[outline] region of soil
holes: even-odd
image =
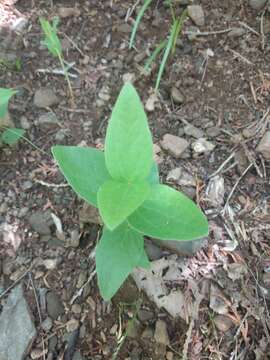
[[[191,284],[196,283],[202,296],[197,313],[182,319],[174,319],[148,299],[130,278],[111,303],[105,303],[100,296],[95,277],[90,278],[94,270],[94,261],[90,256],[98,240],[100,228],[97,224],[88,224],[81,220],[80,212],[84,204],[66,184],[50,154],[51,146],[57,144],[94,146],[102,148],[108,119],[113,105],[125,78],[132,78],[144,104],[153,93],[158,67],[154,65],[150,76],[141,71],[148,55],[166,35],[170,27],[170,11],[160,1],[154,2],[143,18],[138,31],[135,49],[128,50],[128,41],[138,8],[128,17],[127,13],[136,1],[40,1],[20,1],[2,0],[0,4],[0,55],[9,60],[0,64],[0,87],[15,87],[20,92],[10,103],[10,113],[16,127],[25,127],[27,137],[37,148],[22,140],[14,147],[0,148],[0,222],[2,234],[0,253],[0,288],[6,289],[19,281],[24,283],[26,297],[33,314],[38,333],[26,359],[34,358],[33,351],[45,347],[45,355],[41,353],[40,359],[182,359],[182,355],[189,359],[270,359],[270,325],[269,308],[270,291],[269,268],[270,260],[269,161],[256,149],[262,137],[269,128],[270,72],[269,64],[270,14],[266,7],[263,13],[252,9],[246,1],[224,1],[202,0],[198,2],[205,12],[205,25],[199,28],[204,33],[192,40],[187,33],[195,27],[190,18],[186,21],[174,55],[166,66],[154,111],[147,113],[155,144],[159,144],[166,133],[183,137],[191,143],[197,140],[186,133],[185,127],[188,123],[200,130],[215,149],[199,154],[189,149],[179,160],[161,149],[159,155],[161,180],[165,183],[170,170],[180,166],[189,171],[196,180],[196,188],[174,186],[187,193],[202,207],[209,219],[210,233],[207,245],[187,260],[190,267],[190,277],[170,286],[182,289],[186,299],[195,299]],[[71,80],[76,103],[73,109],[70,104],[67,85],[63,76],[49,73],[51,69],[59,68],[58,60],[51,56],[43,45],[39,16],[52,19],[62,7],[71,7],[74,11],[72,15],[60,18],[59,31],[66,62],[75,64],[71,71],[76,76]],[[54,319],[52,328],[44,331],[39,316],[39,311],[43,320],[50,316],[45,293],[53,292],[64,307],[64,312]],[[217,174],[224,179],[224,203],[212,203],[207,196],[207,190],[213,174],[218,170]],[[50,88],[57,97],[56,105],[44,109],[34,106],[34,94],[41,88]],[[33,220],[33,215],[41,214],[42,220],[51,211],[62,221],[63,234],[57,233],[49,215],[44,233]],[[157,341],[155,330],[158,319],[165,321],[169,339],[167,344]],[[22,16],[28,19],[22,36],[11,32],[9,23]],[[213,295],[213,286],[220,289],[220,298],[227,304],[226,310],[218,310]],[[179,90],[183,98],[179,106],[171,95],[173,86]],[[54,113],[56,121],[42,122],[40,117],[48,112]],[[76,331],[67,331],[71,320],[78,320]],[[77,244],[66,245],[66,240],[73,237],[77,234]],[[150,317],[145,320],[138,315],[145,309]],[[228,32],[229,28],[238,28],[235,34]],[[16,59],[20,59],[20,68],[15,68]],[[147,329],[149,338],[142,336]],[[53,263],[44,265],[49,258]],[[39,294],[37,303],[34,290]]]

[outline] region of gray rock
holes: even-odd
[[[202,238],[197,240],[187,241],[166,240],[153,239],[153,242],[157,244],[162,248],[168,249],[172,251],[181,256],[191,256],[193,255],[204,246],[207,242],[207,238]]]
[[[205,24],[205,19],[204,12],[202,6],[198,5],[190,5],[186,8],[188,9],[188,14],[191,19],[194,23],[195,25],[200,26],[204,26]]]
[[[226,332],[231,329],[234,325],[233,321],[227,316],[223,315],[216,315],[213,320],[214,323],[218,330],[222,332]]]
[[[249,0],[249,3],[250,7],[254,9],[255,10],[262,10],[265,5],[266,5],[267,1],[268,0]]]
[[[151,241],[152,240],[146,239],[145,240],[145,250],[149,259],[149,260],[154,261],[152,260],[157,260],[161,258],[163,253],[162,249]]]
[[[208,153],[212,151],[215,147],[215,145],[207,140],[203,138],[201,138],[199,139],[193,143],[192,142],[192,147],[194,152],[199,154]]]
[[[21,187],[23,191],[24,191],[28,190],[32,188],[33,184],[30,180],[25,180],[27,181],[23,182]]]
[[[3,310],[0,317],[0,360],[22,360],[27,353],[36,335],[36,330],[32,320],[31,314],[30,314],[27,303],[24,297],[22,286],[18,284],[12,291],[3,307]]]
[[[141,330],[141,325],[139,321],[135,318],[136,319],[131,320],[128,325],[127,330],[127,336],[134,339],[139,337]]]
[[[173,156],[177,158],[180,158],[184,151],[188,148],[189,144],[185,139],[178,137],[174,135],[169,134],[165,134],[160,144],[164,150],[166,150]]]
[[[186,125],[184,128],[184,132],[187,136],[191,136],[198,139],[203,137],[204,136],[204,132],[200,129],[192,125]]]
[[[222,176],[216,175],[210,179],[209,183],[207,187],[206,192],[207,198],[213,206],[218,207],[224,205],[225,187],[224,179]]]
[[[53,90],[50,88],[41,88],[36,91],[34,95],[34,105],[37,107],[41,108],[45,108],[50,107],[56,105],[60,102],[60,100]]]
[[[30,129],[31,125],[27,118],[24,116],[23,115],[20,119],[21,128],[25,129],[26,130]]]
[[[53,322],[51,318],[49,317],[48,317],[44,319],[41,324],[41,328],[45,331],[48,332],[46,331],[50,331],[53,325]]]
[[[212,126],[214,127],[207,128],[206,132],[207,136],[211,137],[215,137],[219,135],[221,133],[221,129],[218,127]]]
[[[172,87],[171,92],[171,96],[175,104],[176,104],[180,105],[184,103],[185,99],[184,95],[181,92],[178,88],[174,87]]]
[[[47,306],[47,311],[49,316],[54,320],[56,320],[59,316],[64,314],[65,312],[64,306],[61,300],[58,296],[58,295],[53,292],[48,292],[46,296]]]
[[[40,126],[49,125],[56,125],[58,124],[58,120],[56,116],[53,112],[46,112],[48,113],[41,114],[38,119],[36,123],[36,125],[42,125]]]
[[[154,312],[150,310],[144,309],[140,309],[138,312],[138,318],[141,322],[145,322],[153,319],[155,316]]]
[[[162,320],[157,320],[155,330],[154,337],[156,342],[162,344],[167,345],[165,346],[170,345],[166,322]]]
[[[51,231],[49,227],[53,225],[53,221],[51,217],[50,212],[46,211],[47,212],[38,211],[34,213],[29,217],[29,222],[34,231],[35,231],[41,235],[50,235]]]
[[[73,355],[72,360],[84,360],[84,359],[80,353],[79,351],[75,351],[75,353]]]
[[[168,174],[166,181],[170,182],[171,181],[181,186],[187,186],[196,187],[196,181],[194,177],[183,168],[181,167],[177,167],[179,168],[172,169]]]
[[[270,160],[270,131],[267,131],[262,138],[259,143],[257,147],[257,151],[261,153],[266,160]]]

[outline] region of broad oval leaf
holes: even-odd
[[[147,119],[143,106],[135,89],[130,83],[126,83],[122,88],[112,112],[111,118],[108,125],[105,142],[105,152],[106,166],[113,179],[132,181],[143,180],[149,175],[152,164],[152,140],[150,131],[148,126]]]
[[[98,283],[102,297],[106,300],[110,300],[120,287],[134,267],[139,266],[141,263],[147,267],[147,259],[144,250],[144,241],[142,235],[128,226],[126,222],[113,231],[109,231],[108,229],[104,228],[102,236],[96,248],[96,266]]]
[[[98,203],[98,207],[102,218],[107,227],[111,230],[115,229],[118,226],[126,220],[128,216],[134,212],[144,201],[147,197],[150,192],[150,184],[146,181],[141,181],[137,183],[120,182],[115,180],[109,180],[102,185],[99,190],[97,195]]]
[[[8,145],[14,145],[25,133],[25,129],[13,128],[11,129],[7,129],[2,133],[1,138],[2,142]]]
[[[147,178],[148,183],[151,185],[159,184],[159,171],[158,166],[155,161],[154,163],[153,161],[153,163],[150,173]]]
[[[104,154],[102,151],[88,147],[66,146],[57,145],[57,146],[52,147],[52,153],[59,166],[61,171],[70,185],[77,194],[86,201],[97,207],[97,192],[103,183],[110,179],[110,176],[106,168]]]
[[[17,92],[16,90],[7,88],[0,88],[0,118],[4,117],[6,115],[8,108],[8,103],[11,97],[15,95]]]
[[[182,241],[194,240],[208,235],[208,225],[206,217],[198,207],[187,197],[174,189],[164,185],[152,185],[150,196],[145,201],[128,219],[131,226],[145,235],[146,235],[163,240],[184,240]]]

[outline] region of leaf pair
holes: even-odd
[[[105,152],[90,148],[58,146],[52,147],[53,154],[67,180],[76,192],[87,201],[98,208],[105,224],[104,230],[96,251],[96,261],[98,281],[102,296],[107,300],[111,298],[134,267],[139,266],[148,267],[149,262],[143,248],[143,235],[159,238],[163,240],[191,240],[206,236],[208,232],[208,225],[205,217],[197,206],[187,197],[168,186],[159,184],[158,169],[152,158],[152,141],[145,113],[137,93],[131,84],[125,84],[116,102],[108,127],[105,142]]]

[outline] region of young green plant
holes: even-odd
[[[90,147],[64,146],[54,146],[51,151],[61,170],[68,182],[78,195],[92,205],[98,208],[104,223],[103,233],[96,247],[96,265],[99,289],[104,299],[109,300],[117,291],[132,270],[136,267],[149,267],[150,264],[144,249],[144,235],[163,240],[172,240],[187,241],[200,238],[208,234],[208,226],[206,218],[199,208],[186,196],[172,188],[159,183],[158,167],[153,160],[153,143],[146,116],[143,106],[135,89],[130,83],[126,83],[123,87],[113,109],[106,133],[104,152]]]
[[[48,20],[47,20],[43,18],[40,18],[40,23],[45,36],[45,38],[43,42],[46,46],[48,50],[53,56],[58,58],[59,61],[63,71],[65,78],[67,82],[70,96],[71,104],[74,105],[74,97],[67,69],[64,63],[63,54],[61,43],[57,33],[58,18],[54,18],[51,25]]]
[[[4,129],[2,130],[4,131],[0,133],[0,138],[1,142],[7,145],[13,145],[23,136],[25,132],[23,129],[15,128],[11,129],[7,127],[8,124],[6,123],[5,118],[7,116],[8,112],[8,107],[9,101],[13,95],[14,96],[17,92],[17,91],[13,89],[4,88],[0,88],[0,130]]]
[[[151,67],[153,63],[157,59],[159,55],[163,52],[156,81],[155,86],[155,91],[158,91],[160,85],[161,79],[165,69],[169,57],[174,55],[176,47],[176,43],[180,33],[181,33],[183,24],[188,15],[186,8],[180,15],[176,17],[174,9],[172,5],[172,1],[163,1],[171,8],[172,20],[171,29],[166,39],[156,46],[156,48],[146,61],[144,68],[147,74],[151,71]],[[145,0],[139,12],[132,29],[129,45],[130,50],[134,45],[135,39],[138,28],[142,18],[145,12],[150,5],[153,0]]]

